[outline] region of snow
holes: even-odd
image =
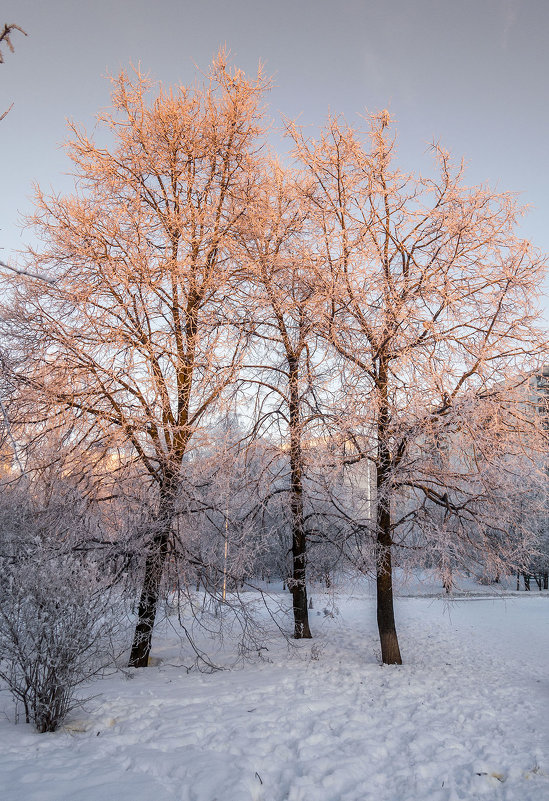
[[[156,667],[116,674],[93,684],[96,697],[55,734],[37,734],[29,726],[0,719],[0,784],[3,801],[361,801],[539,801],[549,797],[549,594],[536,592],[504,595],[463,595],[448,603],[444,598],[410,595],[398,599],[396,611],[405,663],[402,667],[379,666],[373,600],[365,588],[354,587],[335,598],[339,613],[332,617],[322,612],[330,600],[313,591],[312,626],[316,639],[288,646],[282,638],[270,643],[267,658],[215,673],[189,672],[177,664],[180,649],[169,626],[155,640]],[[11,715],[10,698],[3,693],[0,702]]]

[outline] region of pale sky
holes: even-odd
[[[72,118],[92,129],[96,112],[109,104],[109,85],[105,76],[135,63],[167,85],[194,81],[197,66],[205,69],[218,48],[225,44],[231,51],[235,65],[253,73],[261,60],[276,84],[267,99],[275,121],[282,114],[312,126],[321,124],[328,111],[343,113],[349,122],[358,125],[364,111],[388,108],[397,120],[399,164],[406,170],[426,169],[428,143],[435,139],[468,164],[467,183],[487,183],[496,188],[520,193],[521,201],[532,206],[520,232],[549,253],[549,0],[232,0],[2,0],[0,23],[18,23],[29,35],[13,34],[14,54],[3,48],[5,63],[0,65],[0,113],[14,101],[13,109],[0,124],[1,171],[0,212],[0,259],[9,260],[29,235],[20,229],[19,214],[30,209],[33,181],[60,191],[68,191],[70,164],[60,146],[66,137],[66,118]]]

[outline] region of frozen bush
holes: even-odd
[[[87,564],[79,557],[38,541],[4,551],[0,556],[0,676],[18,705],[23,705],[26,721],[34,724],[39,732],[55,731],[71,710],[85,701],[76,695],[77,688],[112,662],[112,637],[116,618],[108,596],[97,577],[93,564]]]

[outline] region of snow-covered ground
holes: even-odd
[[[63,731],[39,735],[28,726],[0,718],[0,798],[4,801],[365,801],[543,801],[549,798],[549,594],[534,592],[497,598],[465,595],[447,604],[442,597],[430,597],[423,584],[424,594],[399,598],[396,610],[405,665],[396,667],[379,666],[373,598],[357,585],[335,599],[339,613],[332,617],[322,612],[328,600],[313,592],[312,626],[316,639],[288,647],[282,638],[271,642],[265,660],[210,674],[189,672],[175,664],[179,649],[172,635],[156,638],[154,653],[163,661],[158,666],[100,680],[92,688],[100,694],[70,720]],[[10,697],[2,693],[0,703],[10,714]]]

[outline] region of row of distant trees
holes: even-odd
[[[528,377],[547,351],[536,308],[546,263],[515,231],[520,210],[513,195],[465,185],[462,168],[439,145],[433,145],[434,172],[428,177],[403,172],[394,164],[395,134],[387,111],[368,116],[364,133],[332,116],[314,138],[294,123],[284,129],[293,152],[291,165],[282,164],[268,148],[264,96],[269,83],[260,71],[254,79],[231,67],[221,52],[199,83],[162,90],[138,72],[113,79],[112,109],[98,115],[101,144],[72,124],[69,151],[75,176],[74,192],[66,197],[37,190],[32,245],[16,270],[6,269],[2,313],[4,413],[12,463],[30,488],[45,464],[55,472],[60,486],[69,478],[110,523],[86,541],[108,555],[111,573],[124,577],[137,566],[141,578],[130,666],[146,666],[162,588],[212,586],[226,604],[242,582],[253,582],[272,559],[280,561],[292,598],[295,638],[309,637],[307,582],[311,568],[328,574],[338,559],[375,576],[382,662],[401,663],[393,606],[393,565],[433,564],[449,582],[453,570],[473,567],[495,576],[527,562],[535,535],[519,503],[542,495],[544,435],[528,396]]]

